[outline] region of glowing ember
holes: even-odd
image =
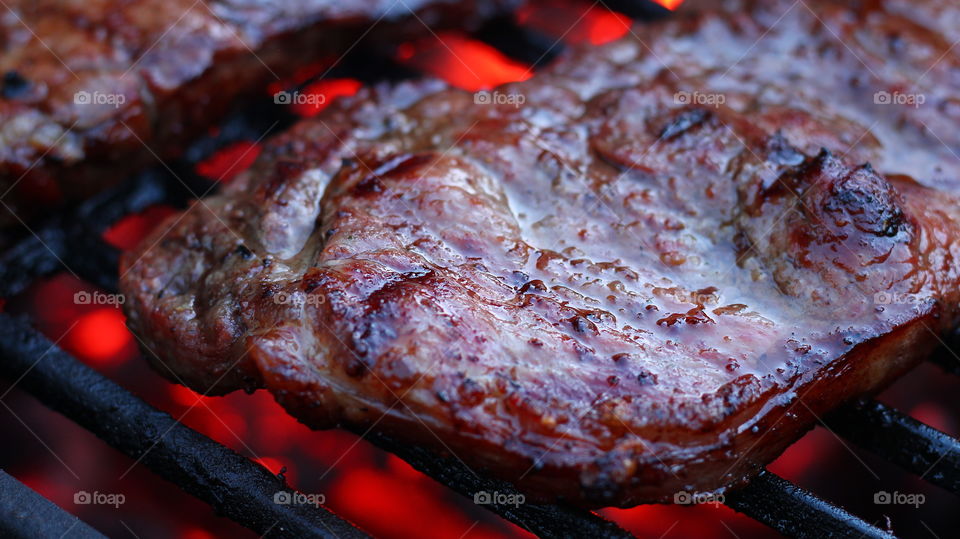
[[[277,475],[283,470],[284,466],[281,461],[275,458],[267,457],[260,457],[262,458],[253,459],[265,468],[269,470],[272,474]]]
[[[191,528],[183,531],[180,539],[214,539],[215,536],[209,532],[201,528]]]
[[[588,27],[589,39],[592,44],[598,45],[613,41],[623,36],[629,31],[631,20],[627,17],[621,14],[602,10],[600,11],[593,11],[594,15],[588,19]]]
[[[632,23],[630,17],[608,10],[597,3],[575,0],[574,1],[527,4],[517,12],[516,17],[518,24],[533,28],[545,34],[570,44],[588,43],[598,45],[613,41],[628,33]]]
[[[377,537],[402,539],[407,537],[430,538],[468,537],[475,538],[487,538],[521,536],[522,532],[519,528],[505,525],[500,529],[478,523],[455,509],[448,492],[433,481],[411,482],[408,478],[395,476],[387,470],[377,470],[360,468],[348,472],[337,482],[327,498],[328,505],[334,510],[350,519],[363,522],[363,527]]]
[[[128,215],[122,218],[109,228],[102,235],[105,241],[121,250],[129,250],[134,248],[152,229],[169,216],[175,213],[175,209],[169,206],[158,205],[149,207],[141,213]]]
[[[771,472],[791,480],[799,481],[809,469],[816,467],[818,462],[825,460],[830,449],[830,440],[834,436],[824,429],[816,429],[811,431],[798,441],[792,445],[776,460],[767,467]]]
[[[65,349],[80,358],[92,363],[105,364],[112,364],[122,362],[127,359],[127,355],[121,353],[132,345],[133,338],[126,328],[124,315],[116,308],[103,307],[80,316],[76,324],[64,339],[62,343]]]
[[[268,85],[267,90],[268,95],[272,97],[278,92],[298,87],[310,80],[323,76],[328,69],[332,66],[336,59],[332,57],[328,57],[319,61],[297,69],[293,75],[273,82]]]
[[[291,103],[291,109],[300,116],[309,117],[317,114],[338,98],[355,95],[363,85],[359,81],[352,79],[323,79],[307,85],[299,94],[308,97],[301,102]],[[310,99],[311,95],[314,99]]]
[[[684,0],[654,0],[658,3],[669,9],[673,10],[683,3]]]
[[[197,173],[210,179],[217,181],[229,182],[239,173],[251,166],[260,153],[260,146],[252,141],[238,141],[219,150],[209,157],[196,165]]]
[[[175,384],[170,386],[169,393],[172,400],[179,404],[187,407],[200,405],[203,400],[207,398],[182,385]]]
[[[733,536],[745,536],[762,537],[770,535],[769,529],[723,505],[713,504],[699,505],[645,505],[627,509],[619,509],[611,508],[600,511],[603,516],[617,523],[627,530],[639,537],[676,537],[727,538]]]
[[[406,43],[399,46],[397,52],[397,60],[412,67],[443,79],[452,85],[471,91],[491,88],[506,83],[526,80],[532,76],[532,71],[526,66],[507,57],[491,46],[458,33],[446,32],[436,37],[414,43]]]

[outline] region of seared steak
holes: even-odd
[[[316,61],[331,61],[362,38],[387,42],[427,32],[423,25],[470,27],[513,0],[457,2],[450,0],[410,0],[282,1],[98,0],[94,1],[8,0],[0,18],[0,73],[3,77],[0,95],[0,193],[14,211],[30,213],[53,191],[66,198],[79,196],[123,177],[125,172],[177,154],[186,142],[223,116],[238,97],[264,91],[265,84]],[[0,223],[14,220],[5,208],[0,208]]]
[[[487,100],[431,82],[368,90],[270,142],[257,164],[220,194],[173,218],[124,259],[121,269],[129,319],[159,371],[200,391],[216,393],[265,387],[294,415],[314,428],[376,429],[408,443],[423,444],[513,481],[535,497],[595,506],[671,500],[678,490],[710,491],[739,485],[810,428],[817,416],[850,399],[878,390],[911,367],[957,319],[959,202],[930,171],[947,162],[919,128],[871,134],[860,121],[867,116],[885,126],[924,120],[926,112],[855,106],[878,90],[853,73],[841,80],[795,79],[791,54],[832,74],[856,67],[822,35],[803,30],[812,12],[793,9],[774,24],[791,3],[761,3],[735,15],[710,13],[675,21],[601,48],[578,50],[530,81],[500,88]],[[845,11],[810,2],[829,21],[859,22],[861,32],[887,32],[895,14]],[[888,144],[909,144],[926,152],[900,163]],[[929,185],[882,171],[905,166]],[[828,88],[843,107],[816,99],[815,88]],[[765,32],[780,48],[748,46]],[[877,73],[900,78],[897,57]]]

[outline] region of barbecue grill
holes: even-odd
[[[367,535],[348,521],[321,506],[274,503],[278,493],[296,494],[282,477],[175,420],[72,357],[36,330],[28,317],[0,314],[0,375],[136,461],[211,506],[216,512],[262,535],[282,537],[362,537]],[[195,173],[198,164],[232,142],[259,139],[265,131],[279,132],[297,118],[286,108],[264,102],[229,118],[215,134],[198,141],[176,163],[141,173],[123,184],[51,216],[0,254],[0,297],[14,297],[40,278],[66,267],[82,279],[106,291],[115,292],[119,250],[103,240],[103,233],[121,218],[160,204],[180,207],[215,190],[218,184]],[[878,402],[864,401],[847,406],[821,421],[830,431],[950,492],[960,493],[960,441]],[[894,537],[887,524],[868,522],[769,471],[763,471],[744,488],[726,495],[726,505],[786,535],[797,537],[853,536],[864,537]],[[41,497],[12,477],[0,472],[0,535],[101,537],[99,533]],[[481,506],[524,529],[543,537],[631,537],[630,533],[595,513],[556,505],[512,505],[495,503]],[[365,438],[468,499],[480,492],[516,493],[508,483],[477,475],[454,457],[441,457],[372,433]],[[546,62],[559,51],[553,40],[506,17],[491,21],[472,36],[531,66]],[[348,77],[368,83],[402,79],[419,73],[395,60],[395,56],[360,47],[348,54],[326,77]],[[607,1],[607,7],[639,20],[654,20],[667,11],[647,2]],[[960,375],[960,363],[948,358],[939,360],[944,368]]]

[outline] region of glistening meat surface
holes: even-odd
[[[266,85],[309,65],[328,65],[346,51],[372,43],[384,44],[430,33],[425,26],[473,28],[512,2],[505,0],[486,2],[438,0],[388,1],[384,0],[302,1],[221,0],[196,2],[187,0],[11,0],[3,3],[0,24],[0,188],[6,208],[0,207],[0,224],[27,218],[44,203],[86,195],[138,168],[178,155],[190,140],[221,119],[239,98],[263,92]]]
[[[642,44],[634,38],[573,54],[528,82],[502,87],[499,95],[523,95],[522,106],[477,104],[472,95],[427,82],[366,91],[270,142],[258,163],[222,193],[171,219],[124,259],[121,278],[131,324],[160,372],[203,392],[267,387],[290,412],[314,428],[374,429],[409,443],[423,444],[510,480],[538,499],[561,499],[590,507],[670,500],[678,490],[708,491],[739,485],[801,435],[823,413],[851,398],[878,390],[917,362],[956,319],[958,208],[955,197],[902,176],[885,176],[859,158],[883,154],[883,140],[852,149],[844,137],[857,130],[858,119],[760,99],[750,105],[686,103],[676,95],[706,89],[704,69],[678,74],[652,68],[651,52],[664,40],[736,24],[736,17],[710,14],[661,26]]]

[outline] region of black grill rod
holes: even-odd
[[[621,539],[635,537],[614,523],[586,510],[554,505],[523,504],[488,504],[482,506],[540,537],[578,539],[583,537]],[[495,493],[509,496],[517,494],[517,490],[507,482],[493,479],[473,472],[457,459],[439,457],[426,449],[396,442],[385,436],[374,434],[367,437],[375,445],[398,456],[409,463],[415,468],[471,500],[479,493],[486,492],[492,497]],[[512,499],[504,496],[504,501]]]
[[[550,64],[566,48],[566,44],[555,36],[551,37],[528,26],[518,24],[515,14],[507,14],[492,18],[472,35],[493,46],[509,57],[537,68]],[[649,22],[662,19],[670,15],[671,11],[659,4],[650,0],[603,0],[591,9],[608,9],[622,13],[636,20]]]
[[[36,278],[67,269],[96,285],[106,288],[115,286],[118,251],[101,239],[101,233],[122,216],[138,212],[154,204],[184,202],[184,192],[172,184],[176,181],[155,170],[138,175],[130,181],[107,190],[81,203],[76,207],[56,214],[31,228],[31,232],[0,254],[0,297],[9,297],[22,291]]]
[[[555,57],[565,49],[565,44],[559,39],[550,37],[532,28],[518,25],[514,14],[505,14],[489,20],[472,36],[494,47],[507,56],[536,68],[549,64]]]
[[[294,491],[263,467],[174,420],[171,416],[150,406],[118,385],[72,358],[31,327],[25,319],[0,313],[0,375],[12,381],[48,406],[89,430],[111,446],[143,464],[159,475],[212,506],[216,512],[268,537],[361,538],[367,535],[328,510],[311,505],[274,503],[274,496],[281,491],[294,500]]]
[[[819,539],[825,537],[896,538],[891,532],[876,527],[838,507],[818,498],[809,492],[768,471],[764,470],[745,487],[726,494],[726,505],[754,519],[764,523],[786,536],[801,538]]]
[[[876,401],[855,403],[834,412],[823,419],[827,428],[884,459],[890,461],[930,482],[956,494],[960,494],[960,441],[940,431]]]
[[[10,538],[64,537],[69,535],[70,539],[106,539],[103,535],[76,517],[68,513],[14,478],[0,470],[0,536]]]
[[[671,14],[671,10],[656,2],[651,0],[600,0],[599,5],[624,14],[632,18],[640,21],[651,22],[663,19]]]
[[[950,350],[942,348],[929,357],[929,362],[930,361],[938,366],[946,372],[955,375],[960,376],[960,359]],[[951,340],[950,345],[957,344],[952,341]]]
[[[136,458],[157,441],[156,445],[141,461],[157,473],[197,497],[213,505],[217,511],[258,532],[277,521],[276,512],[300,511],[300,506],[273,505],[273,496],[281,487],[281,482],[258,465],[181,424],[175,424],[170,416],[153,408],[55,347],[24,320],[0,313],[0,374],[14,381],[26,373],[18,385],[132,458]],[[522,505],[517,507],[487,506],[494,512],[543,537],[574,537],[583,532],[595,537],[628,538],[633,536],[615,524],[587,511],[551,506]],[[404,458],[442,483],[470,497],[480,490],[503,493],[516,492],[506,483],[476,477],[469,470],[417,448],[408,447],[377,437],[374,442]],[[355,528],[339,529],[351,526],[323,510],[306,515],[284,515],[280,524],[270,531],[270,536],[317,536],[316,513],[336,524],[325,523],[338,535],[345,537],[361,536]],[[300,526],[307,526],[306,530],[291,526],[291,521]],[[41,361],[31,370],[30,366],[41,357]]]

